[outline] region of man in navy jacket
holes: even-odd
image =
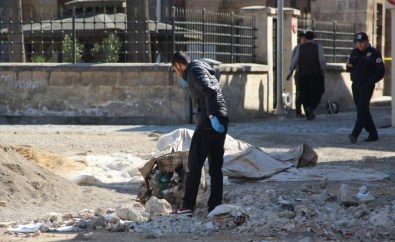
[[[378,140],[378,132],[369,109],[370,102],[375,86],[375,84],[383,78],[385,73],[385,69],[381,53],[370,45],[367,33],[361,32],[355,35],[356,48],[353,49],[346,65],[347,71],[349,71],[351,76],[353,97],[355,105],[357,109],[357,118],[352,133],[347,136],[352,144],[356,143],[358,137],[364,128],[369,133],[368,137],[363,141],[369,142]]]
[[[210,196],[208,200],[208,212],[212,211],[214,208],[222,203],[223,189],[223,176],[222,172],[224,149],[224,144],[228,127],[228,117],[226,105],[219,83],[215,75],[215,70],[206,63],[198,60],[191,61],[189,56],[185,52],[177,51],[172,58],[172,67],[175,71],[182,79],[182,84],[189,90],[193,105],[196,111],[196,127],[192,139],[189,151],[188,164],[188,171],[185,184],[185,193],[182,206],[175,213],[191,216],[195,206],[201,177],[201,171],[207,157],[208,159],[209,169],[209,173],[211,180]]]

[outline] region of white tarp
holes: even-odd
[[[300,145],[286,152],[278,152],[266,153],[261,148],[253,146],[240,140],[233,139],[231,136],[227,135],[225,142],[225,149],[223,170],[224,176],[236,178],[258,179],[267,178],[264,180],[277,181],[285,181],[322,180],[326,179],[331,180],[362,180],[366,181],[373,180],[382,180],[388,177],[387,174],[369,169],[350,168],[345,166],[321,165],[314,167],[318,161],[318,157],[312,148],[305,144]],[[193,134],[193,130],[183,129],[178,129],[160,137],[157,143],[158,149],[164,151],[181,151],[188,150]]]
[[[260,179],[269,177],[293,166],[315,165],[318,158],[317,154],[310,148],[306,145],[301,145],[287,152],[281,152],[267,153],[257,147],[252,146],[242,141],[234,139],[231,136],[227,135],[225,142],[225,149],[223,170],[224,176],[227,176],[237,178]],[[160,151],[181,151],[188,150],[192,138],[193,132],[192,130],[182,129],[178,129],[170,133],[164,135],[158,139],[157,146]]]
[[[261,148],[256,147],[227,135],[224,148],[225,149],[223,170],[224,176],[228,176],[232,178],[253,179],[261,179],[277,181],[312,180],[381,180],[389,176],[386,174],[366,169],[346,168],[343,166],[326,166],[321,164],[316,167],[311,167],[305,168],[305,166],[313,166],[317,164],[318,156],[308,145],[303,144],[286,152],[276,152],[266,153]],[[138,169],[144,166],[147,161],[129,154],[111,154],[107,155],[91,155],[76,158],[86,160],[87,168],[83,170],[74,172],[67,177],[81,185],[88,185],[123,184],[127,186],[131,183],[140,183],[144,180]],[[194,131],[187,129],[177,129],[160,137],[157,142],[157,146],[161,154],[167,154],[172,152],[188,150]]]

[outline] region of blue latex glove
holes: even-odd
[[[185,88],[187,88],[187,81],[183,79],[181,81],[182,86]]]
[[[220,133],[223,133],[225,130],[224,126],[221,124],[219,122],[216,116],[212,116],[210,120],[213,128],[214,128],[214,130]]]

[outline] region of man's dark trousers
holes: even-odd
[[[195,206],[199,188],[202,168],[207,157],[208,158],[209,168],[209,173],[211,180],[211,187],[210,196],[208,202],[208,210],[210,211],[222,203],[223,189],[223,175],[222,170],[225,138],[226,136],[226,132],[222,133],[217,132],[211,128],[211,124],[208,123],[204,126],[199,127],[194,131],[189,152],[188,165],[189,172],[187,174],[185,186],[185,194],[183,200],[183,207],[189,209],[193,210]],[[224,125],[226,130],[228,126]]]
[[[369,108],[370,102],[374,89],[375,85],[373,84],[357,83],[353,82],[352,87],[353,97],[355,105],[357,109],[357,117],[354,128],[351,134],[355,137],[358,137],[362,131],[363,127],[369,134],[369,138],[377,138],[378,136],[377,130],[371,115]]]
[[[320,102],[325,89],[325,86],[324,79],[323,75],[319,74],[320,75],[310,75],[302,77],[299,78],[299,87],[301,98],[302,103],[305,109],[307,108],[312,111],[318,106]]]
[[[295,80],[296,93],[295,104],[295,110],[297,115],[301,115],[302,113],[301,109],[302,103],[301,95],[300,94],[299,79],[298,71],[296,71],[295,74],[294,78]]]

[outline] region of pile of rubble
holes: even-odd
[[[370,194],[367,186],[362,186],[356,190],[347,184],[342,184],[336,194],[329,192],[326,188],[328,182],[324,181],[316,185],[306,183],[301,186],[299,190],[285,189],[266,189],[262,186],[235,189],[225,194],[224,201],[227,205],[221,205],[208,215],[205,208],[196,209],[192,218],[186,216],[170,214],[172,210],[171,205],[164,199],[159,199],[153,196],[143,206],[140,202],[129,206],[121,206],[114,209],[107,209],[99,208],[94,211],[84,211],[76,215],[49,213],[46,219],[33,221],[41,226],[31,233],[58,231],[105,230],[112,232],[124,232],[143,233],[147,237],[159,238],[165,235],[171,235],[186,234],[190,237],[204,236],[214,231],[224,231],[251,236],[260,236],[276,238],[284,238],[291,236],[302,235],[313,239],[342,241],[348,239],[359,241],[388,241],[395,237],[395,202],[378,206],[370,206],[378,199],[374,194]],[[15,227],[10,229],[8,233],[17,233]]]

